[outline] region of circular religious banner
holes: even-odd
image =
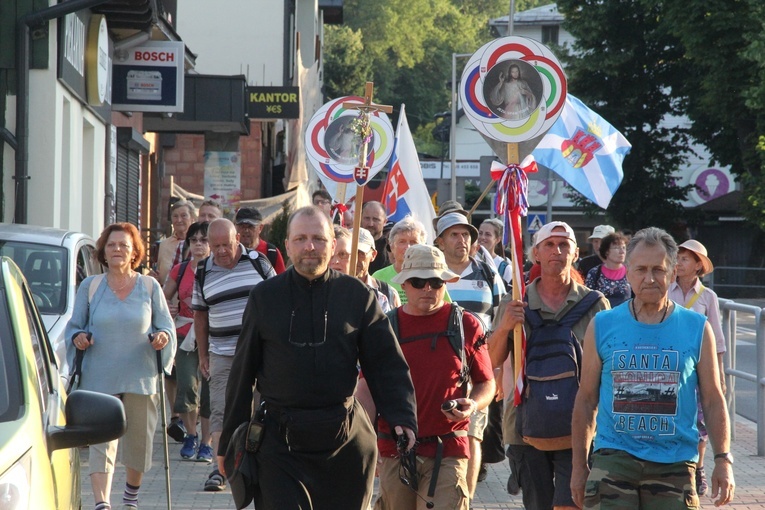
[[[348,103],[364,104],[364,98],[356,96],[346,96],[331,101],[322,106],[312,117],[307,127],[305,143],[308,159],[319,175],[340,183],[356,183],[363,184],[383,169],[392,153],[394,141],[394,130],[388,117],[384,112],[374,111],[369,113],[371,128],[371,138],[368,143],[368,148],[366,170],[357,170],[362,144],[362,128],[359,110],[347,107]]]
[[[498,39],[486,44],[473,54],[464,69],[459,88],[460,97],[465,112],[476,129],[487,137],[506,143],[522,142],[543,134],[550,128],[561,113],[566,97],[566,77],[556,57],[546,46],[524,37],[511,36]]]

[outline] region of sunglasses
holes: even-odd
[[[444,281],[438,278],[431,278],[425,279],[413,277],[407,280],[413,288],[418,289],[423,289],[427,283],[431,289],[440,289],[445,283]]]

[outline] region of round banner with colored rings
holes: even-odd
[[[349,103],[364,104],[364,98],[356,96],[345,96],[326,103],[313,115],[307,127],[305,143],[308,159],[318,174],[336,182],[345,183],[354,183],[354,169],[359,166],[359,156],[362,145],[362,138],[360,126],[360,110],[343,106]],[[367,161],[368,172],[365,180],[370,179],[386,165],[392,153],[394,141],[394,129],[388,117],[384,112],[372,111],[369,115],[372,132],[368,146]]]
[[[472,55],[464,69],[459,87],[460,99],[467,117],[478,131],[490,138],[507,143],[522,142],[543,134],[552,126],[560,114],[565,103],[567,88],[565,75],[559,62],[549,48],[528,38],[513,36],[498,39],[486,44]]]

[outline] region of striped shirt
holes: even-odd
[[[447,283],[446,286],[453,302],[476,314],[483,323],[484,331],[490,331],[495,310],[494,302],[498,303],[501,298],[505,293],[505,288],[501,278],[496,272],[492,271],[493,284],[490,286],[478,262],[471,258],[471,262],[462,273],[459,280],[453,283]]]
[[[203,289],[200,289],[199,281],[195,278],[191,309],[208,312],[209,328],[209,351],[218,355],[233,356],[241,329],[245,309],[251,289],[263,280],[249,258],[263,257],[255,251],[249,252],[240,244],[242,254],[235,268],[229,269],[214,264],[212,255],[204,260],[206,275]],[[273,268],[267,263],[269,278],[275,276]]]

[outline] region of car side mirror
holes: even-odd
[[[126,432],[126,418],[122,401],[113,396],[85,390],[76,390],[68,396],[65,407],[66,424],[64,427],[56,426],[50,427],[48,431],[49,451],[67,448],[80,447],[107,442],[121,437]]]

